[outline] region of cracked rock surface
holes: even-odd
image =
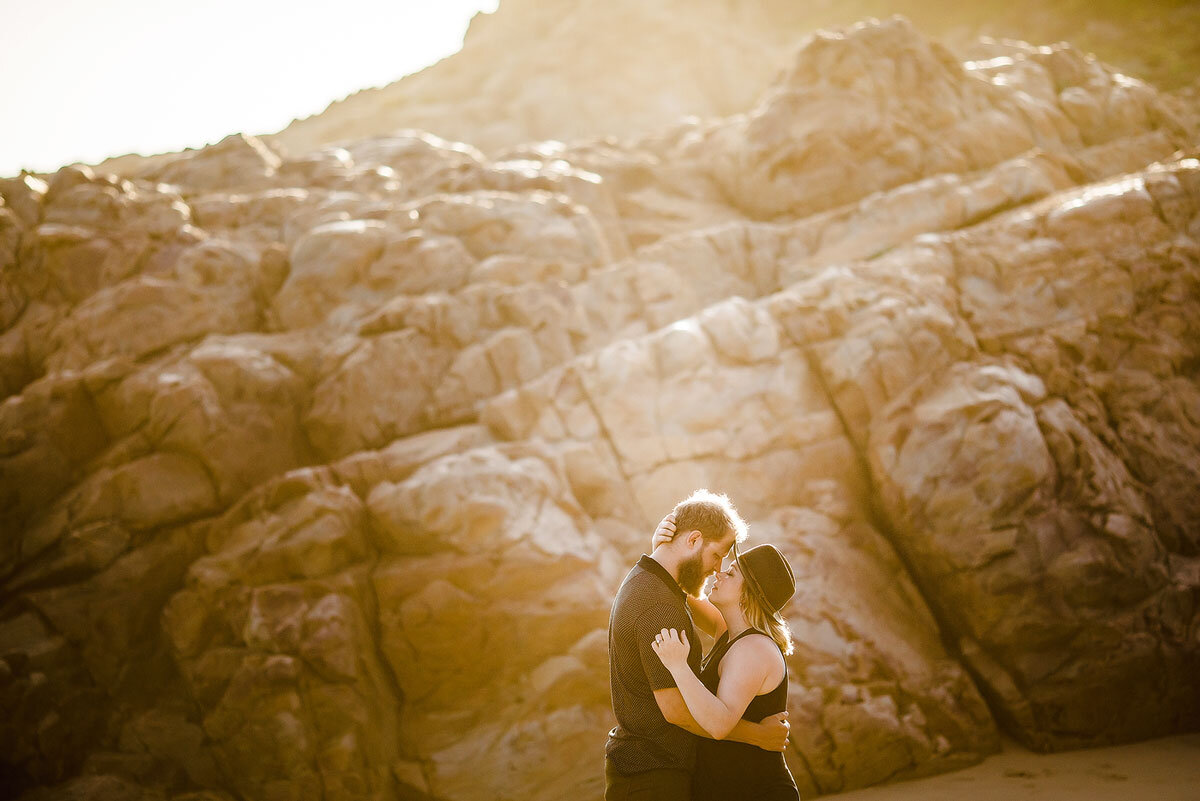
[[[788,760],[805,797],[959,768],[998,750],[1001,730],[1040,750],[1096,745],[1200,729],[1200,132],[1156,91],[1070,48],[1001,43],[965,65],[898,17],[808,38],[750,108],[724,108],[639,137],[528,142],[498,153],[413,130],[299,151],[241,135],[201,150],[122,164],[120,176],[78,167],[0,180],[0,785],[7,797],[197,801],[599,798],[609,709],[605,626],[612,594],[664,511],[698,485],[729,492],[751,524],[751,539],[776,543],[796,566]]]

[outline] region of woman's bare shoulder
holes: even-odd
[[[730,648],[725,655],[725,660],[733,659],[737,661],[752,660],[756,662],[760,661],[768,665],[784,664],[784,660],[779,648],[771,637],[760,632],[755,632],[739,638]]]

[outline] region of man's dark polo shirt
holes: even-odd
[[[649,556],[643,555],[622,583],[611,610],[609,630],[610,680],[613,707],[618,723],[610,732],[606,746],[606,757],[617,772],[628,775],[654,769],[677,769],[691,772],[695,763],[696,736],[666,721],[653,697],[654,690],[676,687],[676,682],[651,647],[655,637],[663,628],[674,628],[687,634],[690,643],[689,664],[695,673],[699,673],[702,651],[686,601],[686,595],[665,568]]]

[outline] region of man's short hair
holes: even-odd
[[[717,494],[705,489],[698,489],[685,499],[679,502],[674,509],[676,531],[681,532],[699,530],[706,541],[721,540],[731,531],[735,533],[735,541],[740,543],[747,538],[747,525],[741,517],[728,497],[724,494]]]

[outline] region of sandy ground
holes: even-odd
[[[1159,739],[1122,746],[1044,755],[1033,753],[1010,741],[1006,741],[1002,752],[971,768],[934,777],[831,796],[839,801],[1129,801],[1200,801],[1200,733]]]

